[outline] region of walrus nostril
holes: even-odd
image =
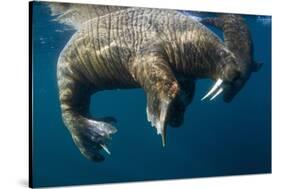
[[[234,83],[240,78],[241,74],[239,71],[237,71],[233,72],[233,74],[231,76],[230,82],[233,83]]]

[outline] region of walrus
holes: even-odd
[[[95,118],[89,114],[90,95],[105,90],[143,88],[146,94],[147,102],[146,114],[148,120],[151,124],[162,137],[163,146],[165,146],[167,126],[178,127],[182,125],[186,108],[192,101],[195,91],[195,82],[199,79],[211,79],[216,83],[203,98],[212,100],[221,93],[223,93],[224,101],[229,103],[241,89],[249,78],[251,74],[259,69],[260,65],[253,62],[250,33],[242,17],[237,15],[225,15],[218,17],[206,19],[201,23],[175,10],[87,5],[65,4],[50,3],[49,6],[57,21],[72,26],[77,30],[73,35],[59,55],[57,67],[57,76],[62,115],[63,120],[80,152],[87,158],[94,161],[103,161],[104,157],[99,150],[103,149],[110,154],[107,145],[113,134],[118,131],[113,125],[116,121],[114,117]],[[224,32],[224,41],[223,41],[202,23],[213,24]]]

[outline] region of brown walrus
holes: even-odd
[[[156,129],[158,134],[162,134],[162,141],[165,146],[165,133],[167,125],[175,127],[182,125],[185,108],[192,100],[195,90],[195,80],[200,79],[211,79],[216,81],[215,85],[203,98],[213,99],[222,92],[226,102],[230,102],[248,79],[253,71],[257,71],[260,65],[253,62],[252,57],[251,40],[249,31],[242,17],[235,15],[224,15],[220,17],[205,19],[204,23],[213,24],[224,31],[224,42],[203,24],[175,10],[140,8],[134,8],[88,5],[64,4],[49,3],[53,15],[58,15],[57,21],[73,26],[77,30],[59,55],[57,70],[57,75],[63,120],[70,132],[75,143],[83,155],[91,160],[100,161],[105,158],[100,154],[101,148],[110,153],[106,145],[117,130],[111,125],[115,122],[115,118],[107,117],[102,119],[92,118],[89,114],[90,96],[99,91],[115,89],[143,88],[147,96],[147,118]]]

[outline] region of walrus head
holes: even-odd
[[[224,14],[220,16],[215,18],[208,18],[203,20],[202,22],[207,24],[211,24],[215,26],[223,31],[224,39],[224,43],[227,49],[219,52],[222,57],[225,57],[220,65],[220,72],[219,77],[213,87],[202,99],[203,100],[208,97],[212,95],[211,100],[215,98],[218,95],[223,92],[223,97],[225,102],[230,102],[243,87],[250,77],[253,72],[257,72],[261,68],[262,64],[253,61],[252,44],[251,35],[249,30],[244,20],[241,16],[237,15],[229,14]]]

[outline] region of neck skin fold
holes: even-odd
[[[192,32],[192,34],[188,33],[184,38],[182,37],[177,40],[178,41],[173,41],[169,44],[164,47],[167,57],[171,66],[175,73],[181,77],[189,78],[194,79],[206,79],[208,78],[213,80],[217,80],[220,75],[221,65],[223,61],[223,57],[221,56],[219,52],[224,50],[225,48],[221,41],[215,37],[211,36],[205,37],[207,36],[199,37],[193,37],[199,35]]]

